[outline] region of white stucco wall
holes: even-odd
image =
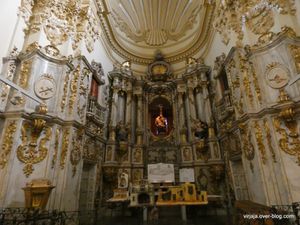
[[[13,0],[1,0],[0,15],[0,70],[1,72],[2,68],[2,58],[6,56],[12,50],[14,46],[18,48],[19,50],[22,48],[24,40],[24,34],[23,29],[25,28],[25,24],[23,19],[20,19],[22,18],[18,16],[18,8],[21,4],[21,0],[11,1]]]

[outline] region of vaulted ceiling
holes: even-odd
[[[98,0],[101,11],[100,15],[102,27],[104,31],[105,43],[109,49],[113,49],[111,55],[118,62],[128,60],[137,67],[148,64],[152,62],[156,51],[160,50],[168,62],[183,65],[188,57],[201,57],[205,52],[211,38],[212,16],[213,8],[203,2],[206,0]]]

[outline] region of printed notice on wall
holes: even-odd
[[[172,164],[167,164],[159,163],[157,164],[148,164],[148,181],[151,183],[156,183],[171,182],[175,182],[174,169],[174,165]]]
[[[192,168],[183,168],[179,170],[179,178],[180,182],[195,182],[194,171],[194,169]]]

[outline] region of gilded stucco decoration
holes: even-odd
[[[136,42],[144,41],[151,46],[158,46],[166,43],[168,39],[173,40],[177,40],[186,34],[186,32],[193,27],[197,18],[201,5],[201,1],[177,0],[170,0],[154,2],[152,1],[145,1],[143,2],[136,0],[131,1],[131,5],[119,0],[110,2],[112,10],[111,12],[113,20],[119,29],[126,34],[127,37]],[[188,16],[181,16],[186,15]]]
[[[12,120],[14,121],[9,121],[5,130],[3,139],[2,143],[0,158],[0,168],[3,169],[6,165],[8,161],[8,158],[10,154],[13,144],[14,134],[16,130],[17,126],[16,121]]]
[[[20,73],[19,82],[20,87],[25,88],[27,88],[30,75],[31,71],[32,64],[32,60],[26,60],[28,61],[23,61],[21,65]]]
[[[54,150],[51,163],[51,168],[53,169],[55,167],[58,154],[59,147],[60,137],[61,131],[58,127],[55,132],[55,137]]]
[[[80,72],[80,65],[78,65],[74,71],[72,75],[73,75],[73,78],[70,83],[70,96],[68,105],[69,109],[69,114],[70,116],[73,112],[74,106],[77,96],[78,80],[79,80]]]
[[[77,105],[77,111],[81,121],[83,122],[84,120],[85,115],[85,111],[87,104],[86,104],[88,100],[87,99],[89,92],[89,79],[91,71],[85,67],[82,71],[79,83],[79,93]]]
[[[30,18],[32,14],[32,8],[34,4],[34,0],[22,0],[21,3],[20,7],[19,8],[19,15],[23,18],[26,25],[26,28],[24,29],[25,33],[28,33],[28,29],[30,25]]]
[[[51,127],[47,126],[45,120],[41,119],[35,119],[32,121],[23,121],[21,129],[21,143],[17,149],[17,157],[21,162],[25,164],[23,171],[27,178],[34,170],[33,165],[43,161],[47,157],[48,151],[47,144],[51,137],[52,131]]]
[[[240,69],[243,75],[243,83],[245,91],[245,94],[247,98],[252,106],[254,105],[254,102],[262,103],[262,100],[261,89],[259,85],[258,79],[253,63],[249,58],[246,52],[241,53],[240,51],[239,55]],[[254,92],[253,90],[254,87]]]
[[[298,127],[297,121],[292,119],[285,120],[277,117],[273,119],[273,122],[275,129],[279,136],[279,146],[281,150],[290,155],[298,157],[297,158],[297,162],[300,167],[300,143]],[[290,116],[293,117],[293,115]]]
[[[83,130],[78,130],[73,134],[72,143],[72,149],[70,153],[70,161],[73,167],[72,171],[73,173],[73,178],[75,175],[77,170],[77,166],[79,163],[81,159],[82,154],[81,149],[83,141]]]
[[[60,105],[61,112],[63,112],[65,108],[67,102],[68,90],[69,83],[71,70],[67,70],[65,74],[64,82],[63,87],[63,93]]]
[[[265,34],[273,27],[274,23],[274,13],[287,14],[295,15],[295,4],[294,0],[270,0],[262,1],[258,0],[244,1],[240,0],[236,1],[231,0],[225,1],[217,0],[213,1],[216,5],[214,26],[217,32],[221,34],[223,42],[227,45],[229,43],[231,30],[237,34],[238,40],[242,40],[244,37],[245,28],[251,30],[254,34],[261,35]]]
[[[16,70],[17,66],[17,57],[19,53],[16,47],[14,47],[12,51],[10,53],[8,57],[5,57],[5,62],[7,59],[7,68],[3,73],[6,78],[10,80],[13,80]],[[0,99],[1,103],[5,102],[8,96],[10,88],[9,85],[7,85],[3,83],[1,83],[0,86]]]
[[[99,37],[99,29],[96,25],[96,18],[89,5],[77,0],[76,1],[68,0],[61,1],[57,0],[52,0],[48,1],[44,0],[34,2],[27,0],[23,0],[20,9],[21,14],[28,26],[27,32],[38,32],[42,30],[45,32],[47,38],[50,42],[54,46],[63,44],[70,39],[72,42],[72,46],[75,51],[80,43],[83,39],[89,52],[92,51],[94,43]],[[31,14],[29,21],[27,16]]]
[[[61,169],[64,169],[65,167],[66,159],[68,151],[69,144],[70,128],[65,128],[63,131],[62,139],[62,143],[60,159],[60,165]]]
[[[252,136],[251,129],[251,125],[242,123],[239,126],[240,129],[242,142],[243,152],[246,158],[246,159],[250,161],[250,167],[253,173],[253,165],[251,161],[254,159],[255,155],[255,151],[254,147],[252,143]]]
[[[273,62],[269,64],[268,64],[266,68],[265,75],[266,73],[266,79],[267,83],[271,88],[278,89],[282,88],[288,84],[290,78],[290,74],[289,69],[285,66],[278,62]]]
[[[262,129],[259,122],[257,121],[255,121],[254,126],[255,130],[255,134],[257,145],[261,155],[261,159],[263,164],[266,164],[266,159],[267,161],[266,155],[266,151],[264,143],[264,139],[262,131]]]
[[[269,150],[271,154],[273,161],[274,162],[276,163],[277,162],[276,157],[275,151],[272,144],[272,138],[269,124],[267,119],[264,119],[264,127],[266,134],[267,141]]]
[[[132,0],[128,4],[122,1],[96,0],[100,10],[99,16],[105,45],[113,50],[109,55],[121,64],[122,62],[112,53],[115,53],[123,58],[130,60],[133,64],[146,65],[152,63],[153,52],[159,47],[162,51],[167,52],[166,62],[184,62],[189,57],[193,57],[195,53],[203,55],[208,46],[209,41],[212,37],[212,18],[214,6],[208,6],[204,0],[174,0],[154,1],[148,0],[144,1],[136,0]]]
[[[241,86],[241,76],[238,69],[238,62],[239,61],[234,58],[232,58],[227,64],[226,68],[225,68],[228,81],[230,85],[230,88],[231,92],[225,95],[225,100],[227,103],[225,108],[230,109],[231,104],[231,100],[232,100],[232,104],[234,107],[235,111],[239,113],[240,115],[244,114],[243,92]],[[226,111],[221,109],[219,110],[221,115],[223,113]]]
[[[295,65],[297,73],[300,73],[300,46],[296,45],[290,45],[289,48],[291,53],[294,60]]]

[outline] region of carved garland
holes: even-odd
[[[41,119],[35,119],[32,123],[28,121],[24,121],[21,128],[21,137],[22,143],[17,149],[17,157],[21,162],[25,164],[23,169],[24,173],[27,177],[34,171],[33,164],[36,164],[42,161],[46,158],[48,151],[46,144],[50,139],[52,131],[51,127],[46,127],[46,122]],[[42,131],[44,131],[44,137],[40,139],[40,141],[38,144],[38,140]],[[30,136],[27,134],[30,133]]]
[[[274,162],[276,163],[277,162],[275,153],[274,149],[272,145],[272,142],[270,130],[267,119],[265,119],[264,122],[264,124],[266,135],[267,140],[269,149],[271,153],[273,161]]]
[[[28,83],[31,70],[32,62],[31,60],[27,61],[23,61],[21,65],[20,75],[19,82],[20,87],[25,88],[27,88]]]
[[[58,150],[60,138],[60,130],[61,129],[57,128],[55,134],[55,138],[54,151],[52,160],[51,164],[51,168],[53,169],[56,163]]]
[[[74,106],[75,101],[77,96],[77,91],[78,81],[80,74],[80,65],[78,65],[73,74],[73,78],[70,84],[70,91],[69,108],[69,115],[73,112]]]
[[[10,121],[8,124],[4,134],[5,134],[3,140],[2,149],[0,160],[0,168],[2,169],[6,166],[8,159],[8,157],[10,154],[13,143],[13,138],[14,138],[13,134],[15,133],[16,129],[16,121]]]
[[[255,130],[256,128],[255,133],[255,135],[259,151],[260,151],[261,155],[262,163],[265,164],[266,164],[266,152],[265,147],[263,141],[263,137],[262,130],[260,126],[258,121],[257,120],[254,124]]]
[[[81,159],[81,148],[83,141],[83,130],[77,130],[76,135],[73,135],[72,144],[73,147],[72,148],[70,155],[70,161],[73,166],[72,172],[73,172],[72,176],[74,177],[76,173],[77,167]]]
[[[71,70],[68,70],[66,73],[66,75],[64,81],[63,94],[60,106],[61,108],[61,112],[63,112],[66,104],[66,101],[68,92],[68,88],[70,76]]]
[[[62,149],[61,151],[60,164],[61,169],[64,169],[65,165],[65,160],[67,155],[69,143],[69,138],[70,132],[69,128],[66,128],[63,132]]]
[[[239,126],[241,133],[243,149],[243,151],[245,155],[246,159],[250,161],[250,166],[252,173],[254,168],[253,167],[252,160],[253,160],[255,155],[255,151],[254,147],[252,143],[251,136],[251,129],[249,126],[248,128],[246,124],[240,124]]]

